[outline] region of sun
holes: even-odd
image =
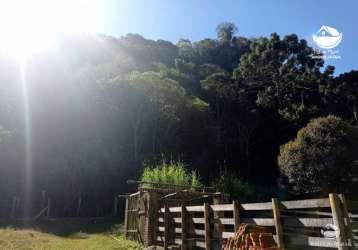
[[[64,34],[81,33],[79,32],[90,33],[95,33],[99,31],[99,0],[0,0],[0,50],[17,57],[23,58],[31,55],[31,54],[51,48],[54,44],[57,37]]]

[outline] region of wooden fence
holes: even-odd
[[[138,225],[139,225],[138,218],[138,203],[140,196],[140,192],[138,192],[127,196],[126,198],[125,209],[125,213],[124,226],[125,230],[124,233],[126,238],[134,240],[141,241],[140,237]]]
[[[358,249],[358,201],[346,201],[343,195],[330,194],[328,198],[290,201],[280,201],[274,198],[270,202],[241,204],[236,201],[230,204],[191,206],[169,207],[165,205],[159,209],[156,234],[156,245],[162,245],[166,249],[174,245],[183,249],[203,248],[208,249],[220,249],[222,243],[234,234],[235,229],[242,223],[264,226],[271,231],[278,246],[282,249],[337,249],[341,250]],[[326,229],[330,227],[331,231]]]

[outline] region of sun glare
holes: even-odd
[[[93,33],[98,32],[99,24],[99,0],[0,0],[0,49],[5,52],[22,59],[36,52],[45,50],[54,46],[55,39],[60,35],[65,34],[82,33]]]

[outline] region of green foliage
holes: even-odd
[[[213,184],[214,188],[219,192],[225,193],[230,195],[231,199],[239,199],[237,200],[244,201],[249,200],[253,197],[254,191],[253,187],[246,182],[243,181],[238,177],[234,173],[226,172],[215,180]]]
[[[223,42],[230,42],[234,36],[234,35],[237,31],[237,26],[236,28],[235,24],[228,22],[224,22],[220,24],[219,24],[216,29],[218,39]]]
[[[155,184],[171,184],[181,186],[186,186],[196,188],[203,186],[200,182],[200,177],[197,171],[193,170],[190,174],[186,168],[185,164],[181,161],[175,161],[173,160],[167,161],[163,159],[160,165],[151,166],[146,164],[141,177],[141,181],[145,182],[149,182],[149,184],[145,184],[145,186],[155,186]],[[150,183],[156,183],[152,185]]]
[[[319,192],[325,193],[332,192],[349,192],[353,186],[358,185],[358,156],[357,152],[358,144],[358,128],[353,126],[346,122],[335,116],[330,116],[314,119],[298,132],[296,138],[281,147],[278,162],[282,175],[281,181],[283,186],[296,194],[303,194]]]

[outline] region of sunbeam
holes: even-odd
[[[28,87],[26,77],[26,61],[24,57],[22,60],[19,60],[19,66],[20,70],[22,95],[23,103],[24,116],[25,136],[25,159],[24,166],[25,170],[24,189],[24,195],[25,193],[24,202],[24,214],[25,218],[29,218],[31,215],[32,193],[32,129],[30,104],[29,100]]]

